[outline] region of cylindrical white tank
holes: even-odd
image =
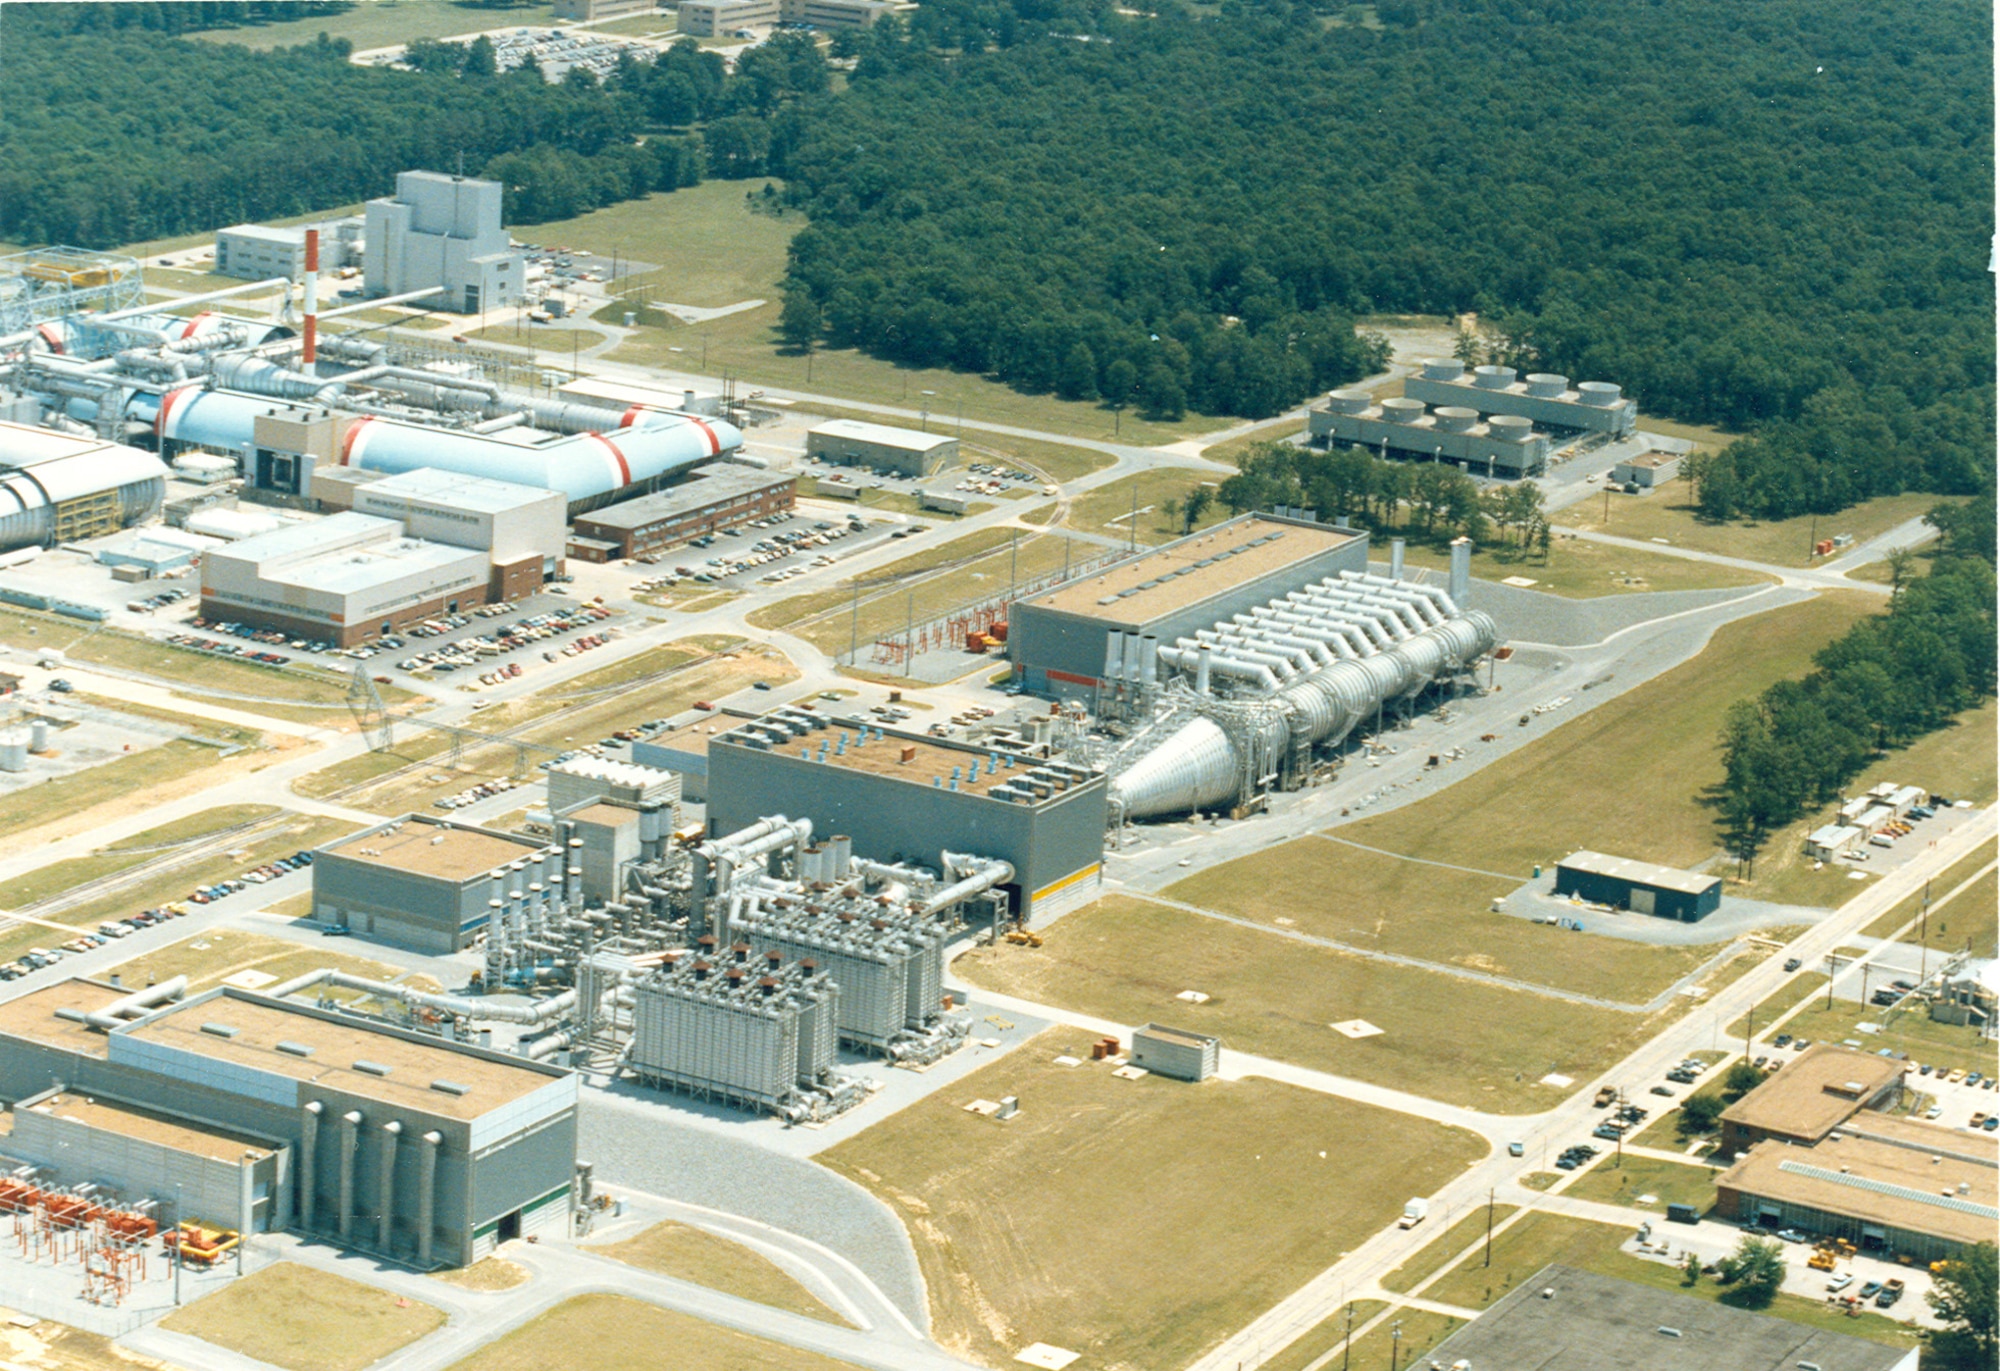
[[[19,773],[27,770],[28,740],[26,735],[17,731],[0,734],[0,772]]]
[[[1353,415],[1363,413],[1373,402],[1372,398],[1366,391],[1352,390],[1336,390],[1329,393],[1327,400],[1328,409],[1334,413]]]
[[[1568,389],[1568,377],[1550,373],[1531,373],[1526,378],[1527,394],[1539,398],[1555,398],[1560,396]]]
[[[1463,375],[1464,365],[1455,359],[1443,358],[1428,358],[1421,362],[1423,379],[1447,381],[1458,380]]]
[[[1509,367],[1493,365],[1482,365],[1475,369],[1474,384],[1480,388],[1496,390],[1506,389],[1516,381],[1516,371]]]
[[[1534,435],[1531,420],[1521,416],[1497,415],[1488,420],[1489,437],[1500,441],[1519,442],[1527,441]]]
[[[31,722],[30,739],[31,750],[37,753],[47,751],[49,727],[47,720],[37,718]]]
[[[1392,398],[1382,402],[1383,418],[1390,422],[1405,424],[1413,423],[1422,417],[1425,411],[1425,406],[1422,401],[1406,398]]]
[[[1616,384],[1600,382],[1584,382],[1579,385],[1578,389],[1582,403],[1600,407],[1608,407],[1618,404],[1621,394],[1621,388]]]
[[[1464,433],[1470,431],[1478,420],[1478,412],[1474,409],[1457,406],[1441,406],[1435,412],[1435,426],[1440,432],[1453,433]]]

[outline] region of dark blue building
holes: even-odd
[[[1555,893],[1617,908],[1687,922],[1698,921],[1719,908],[1722,884],[1720,878],[1696,874],[1674,868],[1581,850],[1562,860],[1557,869]]]

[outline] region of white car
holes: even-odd
[[[1826,1289],[1830,1293],[1838,1293],[1854,1282],[1855,1277],[1850,1273],[1843,1273],[1836,1276],[1828,1282]]]

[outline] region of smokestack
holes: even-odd
[[[319,266],[319,232],[317,228],[308,228],[305,232],[305,265],[303,311],[303,339],[302,368],[311,369],[316,362],[317,304],[317,277]]]
[[[1393,538],[1390,543],[1390,579],[1400,581],[1403,577],[1406,540],[1402,538]]]
[[[1463,608],[1469,587],[1472,546],[1468,538],[1462,536],[1453,540],[1450,546],[1450,568],[1447,592],[1455,605]]]
[[[1122,671],[1122,632],[1110,631],[1106,638],[1106,659],[1103,675],[1106,682],[1115,682],[1120,679]]]
[[[1136,685],[1141,679],[1140,659],[1141,655],[1141,635],[1134,633],[1127,633],[1123,636],[1123,679]]]
[[[1157,685],[1158,641],[1156,636],[1149,634],[1141,636],[1140,659],[1140,671],[1142,684],[1149,689]]]

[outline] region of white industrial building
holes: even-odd
[[[1612,483],[1623,486],[1636,486],[1646,492],[1663,486],[1677,477],[1680,471],[1681,457],[1677,454],[1649,452],[1620,462],[1613,467],[1611,477]]]
[[[840,465],[855,465],[888,470],[915,477],[927,476],[958,455],[959,443],[954,438],[860,421],[832,420],[813,428],[807,435],[807,457]]]
[[[1429,413],[1421,399],[1392,397],[1377,404],[1365,390],[1338,390],[1309,412],[1310,435],[1331,445],[1361,445],[1376,449],[1389,458],[1452,462],[1478,474],[1511,479],[1534,476],[1546,470],[1550,440],[1525,417],[1498,414],[1483,422],[1477,410],[1460,405],[1447,405]]]
[[[530,592],[561,570],[566,538],[567,501],[563,493],[429,468],[420,468],[364,483],[354,490],[351,509],[356,513],[400,521],[411,538],[488,552],[498,580],[493,599],[513,599]],[[534,582],[517,588],[515,581]]]
[[[277,227],[242,223],[216,232],[215,273],[247,280],[264,280],[282,276],[295,281],[303,279],[306,258],[305,245],[307,229],[316,228],[320,236],[320,270],[333,271],[362,264],[365,219],[360,216],[350,216],[309,225]]]
[[[399,521],[348,512],[252,538],[209,553],[203,560],[202,613],[207,620],[250,623],[347,646],[388,633],[408,623],[486,603],[491,567],[486,552],[411,539]]]
[[[1483,416],[1517,416],[1543,428],[1574,430],[1622,436],[1632,431],[1637,421],[1636,402],[1621,397],[1620,386],[1605,382],[1583,382],[1572,388],[1567,377],[1550,373],[1532,373],[1520,380],[1514,368],[1492,365],[1475,367],[1469,377],[1461,363],[1451,359],[1426,359],[1419,374],[1404,383],[1404,397],[1426,404],[1470,409]]]
[[[364,273],[367,296],[401,295],[429,288],[442,289],[444,308],[467,313],[520,301],[526,272],[501,223],[502,186],[496,182],[414,170],[398,174],[396,196],[366,202]]]

